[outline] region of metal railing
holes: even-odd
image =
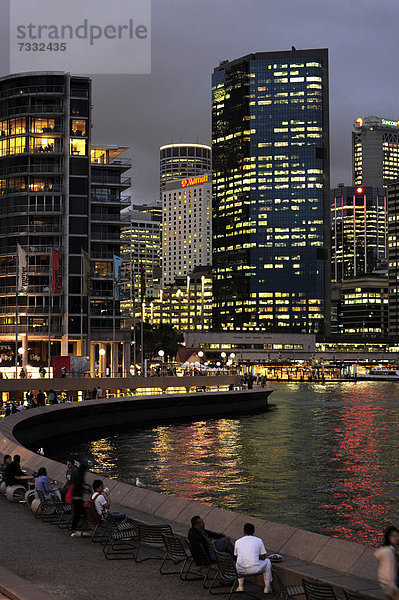
[[[130,158],[118,159],[107,160],[106,156],[99,158],[92,158],[91,161],[92,165],[96,166],[96,165],[100,166],[104,165],[108,166],[125,167],[131,168],[132,162]]]
[[[9,207],[0,207],[0,215],[10,215],[18,213],[41,214],[57,214],[58,215],[63,212],[63,206],[51,209],[37,208],[31,206],[25,205],[16,205]]]
[[[45,93],[52,94],[64,94],[64,85],[56,85],[47,85],[29,86],[23,85],[1,90],[0,93],[0,99],[7,98],[14,96],[18,97],[25,94],[41,94]]]
[[[47,165],[43,164],[37,165],[26,165],[9,166],[6,168],[0,170],[0,175],[5,175],[10,176],[14,174],[26,173],[30,173],[34,175],[38,173],[56,173],[58,174],[63,172],[63,166],[60,164],[51,164]]]
[[[24,114],[59,114],[63,113],[63,107],[59,105],[46,105],[30,106],[27,105],[23,106],[7,107],[3,109],[0,109],[0,118],[8,117],[17,116]]]

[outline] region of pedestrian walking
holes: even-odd
[[[397,547],[399,543],[399,530],[394,526],[390,526],[384,531],[383,543],[381,547],[375,551],[375,555],[379,562],[378,573],[378,580],[387,600],[399,600],[398,577],[398,562]]]
[[[86,484],[84,480],[88,467],[86,463],[81,463],[78,468],[73,474],[71,478],[71,487],[73,486],[72,494],[73,502],[72,500],[74,514],[71,526],[72,531],[71,533],[71,537],[76,537],[81,536],[81,532],[77,529],[81,518],[84,514],[84,505],[83,501],[84,493],[91,491],[90,487]]]

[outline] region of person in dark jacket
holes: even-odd
[[[31,477],[27,475],[23,471],[20,465],[20,461],[21,457],[19,455],[15,455],[13,460],[6,468],[3,478],[5,482],[7,487],[9,486],[20,485],[28,487],[27,480],[31,479]]]
[[[71,487],[73,484],[73,504],[74,514],[71,526],[72,531],[71,533],[71,537],[76,537],[81,535],[81,531],[77,532],[77,527],[81,518],[84,514],[84,506],[83,497],[85,492],[90,492],[91,490],[89,486],[83,481],[88,467],[85,463],[81,463],[78,468],[73,474],[71,478]]]
[[[198,570],[202,568],[207,558],[212,565],[216,560],[215,549],[220,552],[226,552],[233,556],[234,556],[234,547],[230,540],[223,534],[210,531],[205,529],[205,524],[199,515],[191,518],[191,528],[188,533],[188,538],[193,558]]]

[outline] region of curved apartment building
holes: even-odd
[[[120,177],[131,165],[127,161],[116,160],[125,149],[112,146],[101,148],[91,146],[91,79],[60,72],[39,72],[11,75],[0,79],[0,338],[3,364],[15,362],[15,354],[19,346],[20,365],[49,364],[51,357],[93,353],[92,362],[95,358],[94,348],[110,340],[115,346],[114,323],[120,329],[119,300],[115,306],[113,290],[113,256],[120,253],[120,212],[123,202],[121,191],[130,186],[130,180]],[[123,341],[120,330],[116,341]]]

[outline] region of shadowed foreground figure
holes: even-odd
[[[397,551],[397,547],[399,543],[399,531],[395,526],[390,526],[385,531],[382,546],[376,550],[375,555],[379,562],[378,573],[379,582],[387,600],[399,600],[398,577],[398,569],[399,565]]]
[[[199,515],[191,518],[191,528],[188,533],[188,538],[193,558],[198,570],[201,570],[203,563],[203,554],[202,556],[201,548],[211,563],[216,563],[215,549],[220,552],[226,552],[232,556],[234,556],[234,549],[230,540],[223,534],[210,531],[205,529],[205,524]]]

